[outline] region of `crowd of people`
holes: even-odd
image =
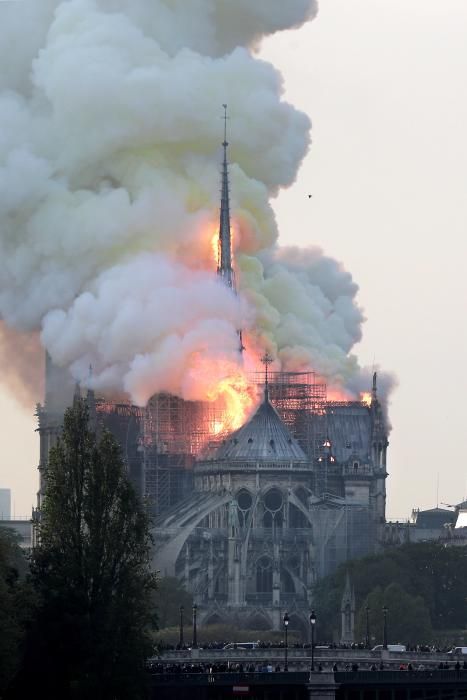
[[[320,650],[364,650],[369,648],[363,643],[340,644],[332,642],[315,642],[315,649]],[[452,646],[422,644],[416,645],[406,644],[406,652],[429,653],[446,653],[451,650]],[[285,649],[285,640],[275,641],[258,641],[254,643],[257,649]],[[196,648],[207,650],[222,650],[230,643],[225,641],[218,641],[198,643]],[[192,647],[190,644],[178,645],[166,643],[162,641],[158,643],[159,652],[183,650],[189,651]],[[288,642],[288,649],[311,649],[311,644],[309,643]],[[233,648],[236,649],[235,642]]]
[[[204,674],[227,673],[262,673],[283,672],[285,668],[277,663],[274,667],[271,662],[267,660],[256,663],[233,663],[226,661],[215,663],[209,662],[183,663],[185,664],[153,662],[148,662],[147,669],[152,674]],[[357,663],[340,664],[336,662],[332,664],[324,664],[318,663],[315,668],[316,672],[331,671],[335,673],[340,671],[355,672],[361,670],[380,671],[396,669],[382,661],[380,663],[368,665],[364,668]],[[437,668],[439,670],[450,670],[458,672],[467,672],[467,659],[462,665],[458,659],[455,663],[440,662]],[[408,671],[406,672],[433,670],[433,668],[428,669],[422,664],[414,665],[409,662],[399,664],[399,671]]]
[[[284,670],[280,665],[273,666],[268,660],[257,664],[253,663],[246,664],[238,663],[231,663],[226,661],[218,663],[206,663],[176,664],[148,663],[148,670],[152,673],[160,674],[163,673],[173,674],[192,673],[246,673],[269,672],[280,672]]]

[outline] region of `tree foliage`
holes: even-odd
[[[2,696],[17,672],[20,662],[22,644],[24,640],[27,625],[34,606],[34,595],[32,590],[25,580],[28,564],[18,543],[18,537],[9,529],[0,527],[0,698]]]
[[[388,643],[398,643],[415,644],[432,640],[432,627],[428,609],[422,597],[410,595],[397,583],[392,583],[383,590],[380,586],[375,587],[368,595],[361,606],[356,617],[356,640],[365,640],[366,632],[366,608],[368,607],[369,628],[371,645],[383,643],[383,619],[382,610],[385,605],[387,609],[387,633]]]
[[[155,577],[150,570],[150,539],[148,518],[127,478],[119,447],[109,432],[103,431],[98,437],[89,429],[87,408],[84,402],[78,401],[65,413],[63,433],[56,447],[51,450],[46,476],[46,491],[39,530],[39,546],[34,552],[32,560],[32,581],[41,598],[41,607],[30,640],[30,647],[19,689],[26,678],[34,674],[35,681],[54,696],[68,697],[119,698],[138,698],[144,660],[151,651],[151,598],[155,585]]]
[[[437,630],[467,628],[467,597],[464,584],[467,579],[467,548],[447,547],[434,543],[417,543],[389,549],[381,554],[349,562],[343,565],[332,575],[320,581],[315,589],[316,609],[320,611],[320,630],[323,637],[336,633],[340,624],[340,606],[347,570],[350,575],[355,590],[358,623],[357,630],[363,639],[365,635],[360,621],[369,595],[378,596],[377,588],[384,597],[390,584],[397,584],[400,596],[406,607],[393,603],[398,611],[396,615],[391,615],[392,625],[397,620],[399,640],[409,641],[412,635],[410,631],[417,609],[423,622],[418,634],[430,634],[429,623],[436,638]],[[368,604],[372,611],[371,629],[382,628],[381,603]],[[417,641],[428,641],[426,637]]]

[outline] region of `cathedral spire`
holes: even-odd
[[[228,145],[227,136],[227,105],[223,103],[224,113],[224,131],[223,154],[221,197],[220,222],[219,231],[219,252],[217,274],[222,278],[226,285],[235,291],[235,280],[232,265],[231,233],[228,171],[227,150]]]
[[[218,250],[219,248],[217,274],[229,288],[236,292],[235,274],[232,265],[232,242],[231,238],[229,188],[227,150],[228,145],[227,136],[227,104],[223,104],[224,112],[223,119],[224,123],[223,157],[221,191],[221,199],[220,218]],[[243,344],[242,331],[238,329],[239,345],[239,350],[241,354],[245,348]]]

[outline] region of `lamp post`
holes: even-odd
[[[180,607],[180,617],[179,638],[179,645],[180,649],[182,649],[184,645],[184,631],[183,627],[184,621],[183,619],[184,607],[182,604]]]
[[[370,608],[369,608],[368,604],[365,609],[366,615],[366,638],[365,640],[366,644],[366,648],[369,649],[370,647],[370,634],[369,617]]]
[[[314,609],[312,610],[312,611],[309,618],[311,627],[311,672],[314,672],[314,654],[315,632],[316,617]]]
[[[192,608],[193,616],[193,633],[192,648],[197,648],[197,607],[196,603],[194,603]]]
[[[382,610],[383,614],[383,649],[387,650],[387,619],[388,609],[385,605]]]
[[[284,671],[287,672],[288,670],[288,633],[289,617],[287,611],[284,615],[283,620],[285,631],[285,660]]]

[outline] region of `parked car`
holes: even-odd
[[[223,647],[223,650],[244,649],[256,649],[258,646],[258,642],[240,642],[236,643],[229,643]]]
[[[391,652],[406,652],[406,645],[400,644],[388,644],[387,646],[387,650]],[[374,651],[380,651],[384,649],[383,645],[377,645],[371,650]]]

